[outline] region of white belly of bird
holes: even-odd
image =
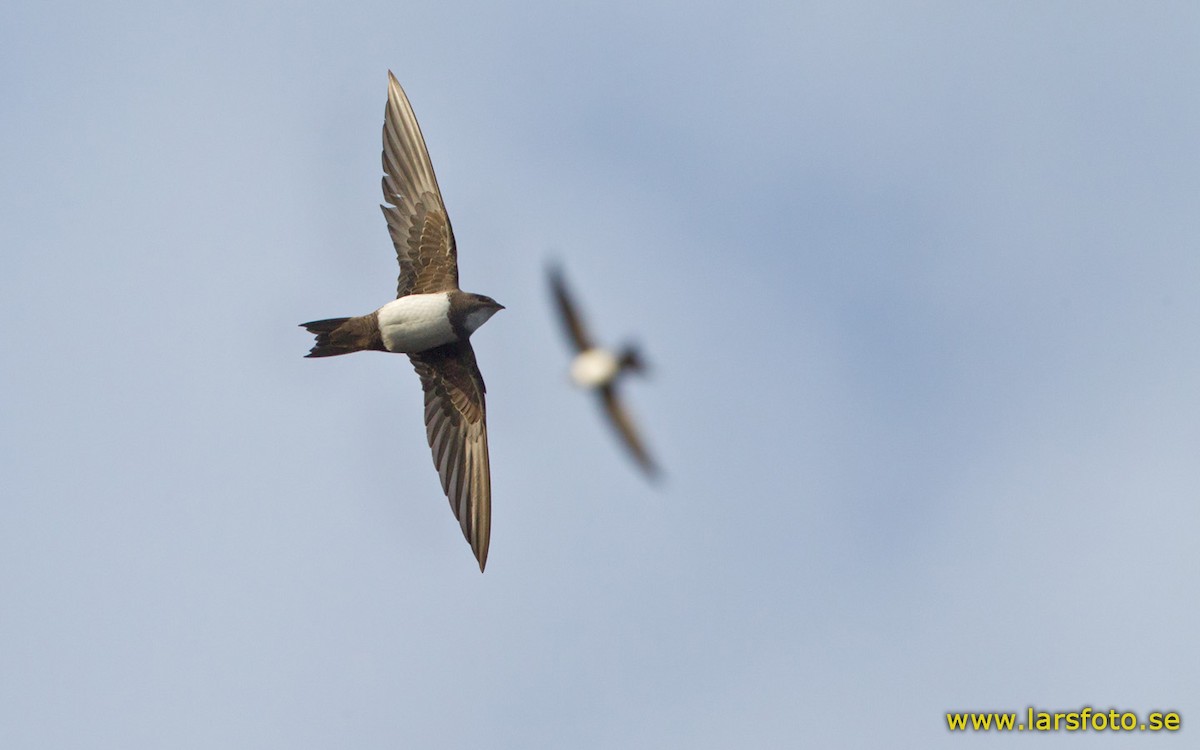
[[[378,310],[378,322],[385,347],[392,352],[415,353],[458,340],[448,319],[449,299],[445,293],[407,295],[388,303]]]
[[[570,370],[570,375],[574,383],[578,386],[588,388],[594,388],[612,381],[619,369],[618,359],[609,351],[597,348],[592,348],[578,354],[571,363]]]

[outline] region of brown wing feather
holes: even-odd
[[[397,296],[458,289],[458,274],[454,236],[421,131],[406,94],[389,70],[389,86],[383,133],[382,163],[383,167],[382,189],[385,202],[381,207],[386,218],[400,267]]]
[[[599,389],[603,407],[611,423],[618,432],[627,448],[640,467],[651,477],[658,475],[658,467],[649,455],[641,441],[626,410],[617,398],[615,391],[610,384]]]
[[[425,420],[428,440],[444,491],[482,570],[485,566],[490,538],[490,516],[491,494],[486,422],[485,386],[470,343],[465,341],[439,347],[409,356],[421,380],[425,395]]]
[[[557,267],[551,267],[548,272],[550,282],[555,302],[566,332],[576,349],[581,352],[592,348],[591,338],[584,327],[576,306],[567,289],[565,281],[561,272]]]

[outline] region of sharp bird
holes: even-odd
[[[326,357],[367,350],[407,354],[419,376],[424,393],[426,434],[444,492],[482,571],[486,563],[490,535],[491,495],[485,400],[485,387],[469,337],[504,306],[487,296],[462,291],[459,287],[456,243],[421,131],[405,92],[389,70],[388,98],[383,129],[383,210],[400,267],[397,297],[368,315],[320,320],[302,324],[317,340],[307,357]]]

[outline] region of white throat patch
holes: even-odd
[[[493,316],[497,310],[490,308],[480,308],[467,313],[462,324],[469,334],[473,333]]]

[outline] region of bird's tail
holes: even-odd
[[[624,347],[621,352],[619,358],[619,366],[622,371],[627,370],[641,374],[646,372],[648,368],[644,359],[641,355],[640,349],[636,345],[630,344]]]
[[[334,318],[304,323],[300,325],[316,336],[316,342],[307,357],[323,357],[344,354],[359,350],[362,347],[356,347],[344,336],[337,335],[338,329],[352,318]]]

